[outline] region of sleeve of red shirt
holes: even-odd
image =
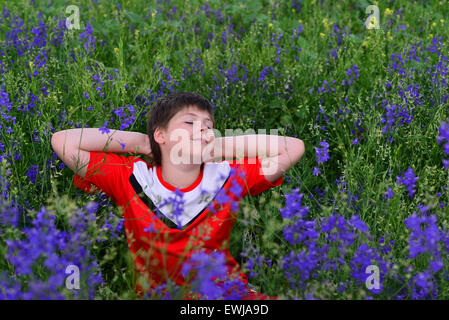
[[[261,166],[261,162],[259,158],[244,158],[243,163],[240,161],[236,161],[238,167],[242,168],[243,176],[243,180],[250,196],[255,196],[262,192],[277,186],[280,186],[283,182],[283,175],[278,179],[272,183],[267,180],[263,174]]]
[[[74,185],[83,191],[89,193],[94,193],[100,191],[102,191],[116,203],[122,193],[121,187],[126,175],[132,167],[132,159],[124,156],[112,153],[98,152],[90,151],[90,159],[85,177],[84,178],[75,173]]]

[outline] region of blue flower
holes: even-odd
[[[388,189],[384,194],[387,199],[391,199],[394,195],[394,192],[393,192],[391,187],[388,187]]]
[[[329,151],[329,145],[325,140],[319,143],[319,145],[323,148],[319,148],[315,147],[316,152],[317,162],[319,164],[326,162],[330,159],[328,151]]]
[[[105,122],[103,127],[99,128],[99,130],[102,134],[106,134],[104,133],[108,134],[110,131],[107,127],[107,125],[108,121]]]
[[[444,143],[443,147],[444,153],[445,155],[449,155],[449,122],[441,122],[439,130],[439,135],[437,138],[438,145]],[[449,159],[443,159],[444,168],[446,171],[449,166]]]
[[[342,83],[343,85],[350,86],[355,80],[355,79],[359,77],[359,72],[360,70],[358,69],[357,65],[353,65],[353,67],[346,70],[346,76],[350,79],[346,80],[343,80]]]
[[[173,222],[175,222],[178,228],[182,228],[181,220],[182,214],[183,216],[185,202],[184,197],[184,193],[178,188],[176,188],[174,192],[174,196],[163,200],[163,201],[159,206],[159,208],[161,208],[168,205],[170,207],[171,213],[171,220],[176,220]]]
[[[43,21],[39,21],[38,24],[39,24],[36,28],[32,28],[31,32],[34,36],[33,43],[32,41],[31,46],[33,46],[37,48],[41,48],[45,46],[46,44],[46,38],[47,34],[46,33],[46,29],[45,25]]]
[[[91,247],[93,238],[88,227],[95,222],[95,207],[89,203],[83,210],[79,209],[72,213],[68,221],[69,230],[63,231],[56,228],[55,217],[54,213],[47,211],[44,206],[37,212],[36,216],[29,226],[17,231],[22,233],[21,239],[7,240],[8,249],[5,258],[14,269],[15,274],[14,278],[4,273],[0,274],[0,286],[5,289],[0,294],[0,298],[7,299],[60,299],[77,297],[82,299],[93,298],[97,285],[102,283],[101,273],[89,249]],[[85,285],[76,296],[73,291],[63,294],[66,267],[70,265],[78,266],[82,277],[88,279]],[[37,264],[43,267],[39,272],[35,272]],[[26,286],[22,286],[25,282]]]
[[[379,270],[379,288],[373,287],[375,288],[370,289],[372,293],[377,294],[381,293],[383,290],[383,283],[388,271],[387,265],[373,248],[370,248],[367,244],[363,243],[357,249],[353,257],[350,262],[350,266],[352,271],[351,275],[360,285],[365,285],[367,280],[369,276],[369,272],[367,275],[367,267],[372,266],[376,266]]]
[[[85,43],[83,45],[84,48],[86,53],[90,53],[92,54],[95,49],[95,39],[93,35],[93,30],[91,25],[87,22],[86,25],[85,31],[80,34],[79,38],[82,39],[86,39]]]
[[[302,0],[292,0],[291,3],[291,5],[296,11],[297,12],[299,13],[301,9],[301,6]]]
[[[36,165],[32,165],[27,172],[26,175],[33,184],[35,184],[38,171],[38,166]]]
[[[359,215],[353,215],[349,221],[349,222],[353,227],[363,232],[364,233],[368,233],[369,229],[369,227],[360,219]]]
[[[203,251],[193,252],[190,259],[183,264],[181,271],[182,276],[187,279],[191,286],[193,293],[200,293],[200,299],[217,299],[242,298],[235,289],[243,288],[241,281],[237,279],[229,279],[228,271],[226,265],[226,259],[224,253],[219,251],[208,253]]]
[[[415,194],[416,190],[415,191],[416,183],[419,178],[415,176],[415,175],[412,168],[408,168],[408,170],[404,173],[403,177],[397,176],[397,182],[398,184],[402,184],[408,188],[410,198],[413,198],[414,194]]]

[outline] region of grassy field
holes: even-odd
[[[449,152],[449,131],[446,125],[449,91],[447,86],[449,1],[302,1],[298,0],[206,1],[24,1],[1,1],[0,26],[0,142],[2,202],[0,217],[0,299],[131,299],[135,298],[131,260],[118,208],[103,194],[88,195],[73,187],[73,173],[54,154],[50,141],[53,132],[78,127],[102,127],[146,133],[146,113],[158,98],[174,91],[196,91],[211,101],[215,109],[216,128],[224,133],[225,129],[277,129],[279,134],[297,137],[305,141],[306,155],[286,174],[283,185],[253,198],[243,199],[231,240],[231,253],[250,277],[250,283],[263,293],[289,299],[449,299],[449,208],[449,174],[444,162]],[[66,289],[66,265],[80,265],[81,279],[80,290]],[[377,21],[369,19],[376,11],[365,11],[370,4],[377,8]],[[76,24],[76,11],[65,11],[72,4],[79,12],[79,29]],[[68,30],[64,21],[71,16],[74,28]],[[371,281],[378,274],[380,284]],[[155,293],[151,298],[165,298]],[[173,288],[170,298],[177,297]]]

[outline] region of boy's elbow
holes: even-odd
[[[305,146],[304,142],[300,139],[298,139],[298,142],[301,156],[302,158],[302,156],[305,152]]]
[[[305,152],[305,146],[304,142],[300,139],[295,138],[295,152],[298,162],[301,159]]]
[[[58,157],[62,159],[62,157],[64,149],[68,149],[66,148],[64,148],[64,136],[63,131],[59,131],[54,133],[53,134],[51,137],[51,145],[53,150],[58,156]]]
[[[305,152],[305,146],[304,142],[300,139],[292,137],[288,143],[285,152],[282,153],[283,157],[284,157],[289,160],[286,162],[290,163],[290,167],[291,166],[297,163],[302,157]]]
[[[57,132],[55,132],[51,137],[51,144],[53,149],[55,150],[55,145],[57,144],[58,136]]]
[[[51,145],[54,151],[58,151],[57,150],[61,142],[59,141],[61,141],[60,137],[61,135],[60,131],[53,133],[53,135],[51,137]]]

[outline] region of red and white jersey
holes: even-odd
[[[150,283],[151,287],[161,284],[169,279],[180,285],[184,285],[184,280],[180,272],[183,264],[195,250],[218,251],[224,252],[229,273],[239,276],[246,283],[248,278],[241,272],[238,264],[229,252],[229,241],[231,231],[236,219],[240,199],[247,195],[254,196],[273,187],[281,185],[283,181],[283,176],[273,183],[269,182],[262,173],[260,160],[256,158],[246,158],[241,161],[206,162],[202,164],[199,176],[193,184],[186,188],[180,189],[176,198],[176,188],[163,180],[160,167],[153,166],[138,157],[132,156],[127,157],[112,153],[90,152],[90,160],[85,178],[75,174],[74,183],[76,187],[86,192],[91,193],[101,190],[117,204],[123,211],[125,221],[124,225],[129,248],[134,258],[136,270],[142,274]],[[169,200],[175,198],[179,200],[182,194],[182,214],[175,215]]]

